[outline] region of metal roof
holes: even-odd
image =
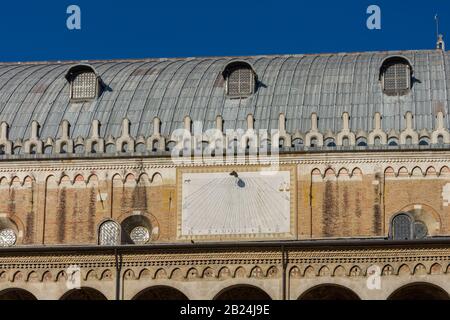
[[[81,64],[89,63],[96,71],[107,88],[97,100],[91,102],[77,103],[70,102],[69,84],[65,76],[68,70],[78,62],[57,62],[0,63],[0,121],[6,121],[10,127],[9,136],[11,140],[29,138],[33,119],[41,124],[40,137],[58,137],[61,120],[68,120],[71,125],[71,137],[88,136],[94,118],[101,122],[101,135],[120,137],[122,119],[126,117],[131,121],[131,136],[150,136],[153,131],[153,117],[160,117],[162,135],[169,135],[174,129],[183,128],[183,120],[188,114],[193,121],[203,121],[204,129],[215,127],[216,116],[221,115],[224,120],[224,130],[241,128],[246,129],[246,116],[252,113],[255,119],[255,129],[274,129],[278,127],[279,113],[286,114],[286,130],[291,133],[310,131],[311,113],[316,112],[319,118],[319,131],[331,130],[335,132],[342,130],[342,114],[347,111],[350,115],[350,129],[355,132],[359,130],[370,131],[373,127],[374,112],[380,112],[383,117],[382,126],[385,131],[392,129],[399,131],[405,127],[404,115],[408,110],[413,113],[415,130],[433,129],[437,111],[449,114],[450,70],[450,55],[442,50],[416,50],[408,51],[264,56],[242,57],[210,57],[198,58],[127,60],[79,62]],[[415,80],[411,92],[405,96],[393,97],[383,94],[379,79],[379,69],[385,57],[403,55],[411,62]],[[217,81],[227,63],[236,59],[249,62],[255,69],[259,83],[256,93],[247,99],[239,100],[226,98],[223,81]],[[445,117],[446,127],[450,125],[449,117]]]

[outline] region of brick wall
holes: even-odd
[[[106,220],[112,219],[120,223],[132,214],[140,214],[148,217],[153,229],[153,241],[164,242],[177,242],[177,194],[175,165],[157,172],[153,169],[139,173],[135,170],[113,169],[103,162],[96,167],[95,163],[90,164],[96,170],[89,169],[76,174],[70,170],[72,163],[63,163],[65,170],[51,170],[47,167],[41,170],[24,165],[15,173],[12,169],[0,179],[0,216],[15,223],[19,235],[18,244],[98,244],[98,227]],[[342,165],[315,167],[297,164],[297,231],[299,239],[337,237],[372,237],[387,236],[389,232],[389,223],[393,215],[403,210],[413,213],[427,224],[430,235],[449,235],[450,170],[443,165],[436,165],[428,170],[409,169],[402,167],[381,166],[368,163],[355,164],[350,168]]]

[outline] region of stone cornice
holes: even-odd
[[[121,254],[123,267],[143,267],[204,265],[266,264],[278,264],[282,263],[281,249],[267,248],[269,249],[259,248],[252,250],[246,248],[239,249],[183,250],[159,250],[155,252],[132,252]],[[292,248],[286,249],[288,256],[287,262],[293,264],[299,263],[318,264],[353,263],[363,264],[368,263],[389,263],[415,261],[450,261],[450,246],[443,248],[436,248],[430,247],[416,248],[412,246],[401,248],[372,248],[322,249],[300,249]],[[34,268],[38,269],[55,268],[65,268],[71,265],[77,265],[84,268],[95,267],[115,267],[115,254],[88,254],[82,253],[78,254],[70,253],[65,254],[56,252],[54,254],[32,254],[28,253],[8,255],[2,254],[0,258],[0,269],[7,269]]]
[[[251,157],[238,157],[229,162],[218,163],[217,159],[211,158],[204,161],[185,161],[184,163],[178,158],[175,163],[171,158],[143,158],[131,157],[127,158],[93,159],[42,160],[4,161],[1,167],[0,172],[7,173],[25,172],[68,171],[123,170],[152,169],[169,169],[169,168],[198,166],[202,167],[222,165],[225,166],[248,165],[293,164],[303,165],[350,164],[372,164],[389,165],[397,163],[410,163],[418,165],[423,164],[440,163],[445,164],[450,161],[450,151],[428,151],[380,152],[361,152],[355,153],[351,152],[333,153],[284,154],[280,155],[279,158],[273,157],[263,157],[259,158]]]

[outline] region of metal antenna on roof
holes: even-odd
[[[438,14],[435,14],[436,28],[436,39],[440,38],[439,37],[439,19]]]

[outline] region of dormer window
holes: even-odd
[[[71,100],[78,101],[87,101],[96,99],[99,95],[100,91],[99,78],[93,68],[89,66],[85,65],[80,65],[71,68],[67,74],[66,77],[70,83],[70,94]]]
[[[229,97],[236,98],[245,98],[251,95],[255,92],[256,80],[256,74],[250,64],[246,62],[240,61],[235,61],[237,62],[232,62],[227,65],[222,74],[226,80],[226,92]]]
[[[411,88],[411,84],[412,70],[411,66],[408,61],[404,58],[400,57],[393,57],[389,58],[383,62],[380,72],[380,79],[382,84],[383,92],[387,95],[391,96],[395,96],[406,95]]]

